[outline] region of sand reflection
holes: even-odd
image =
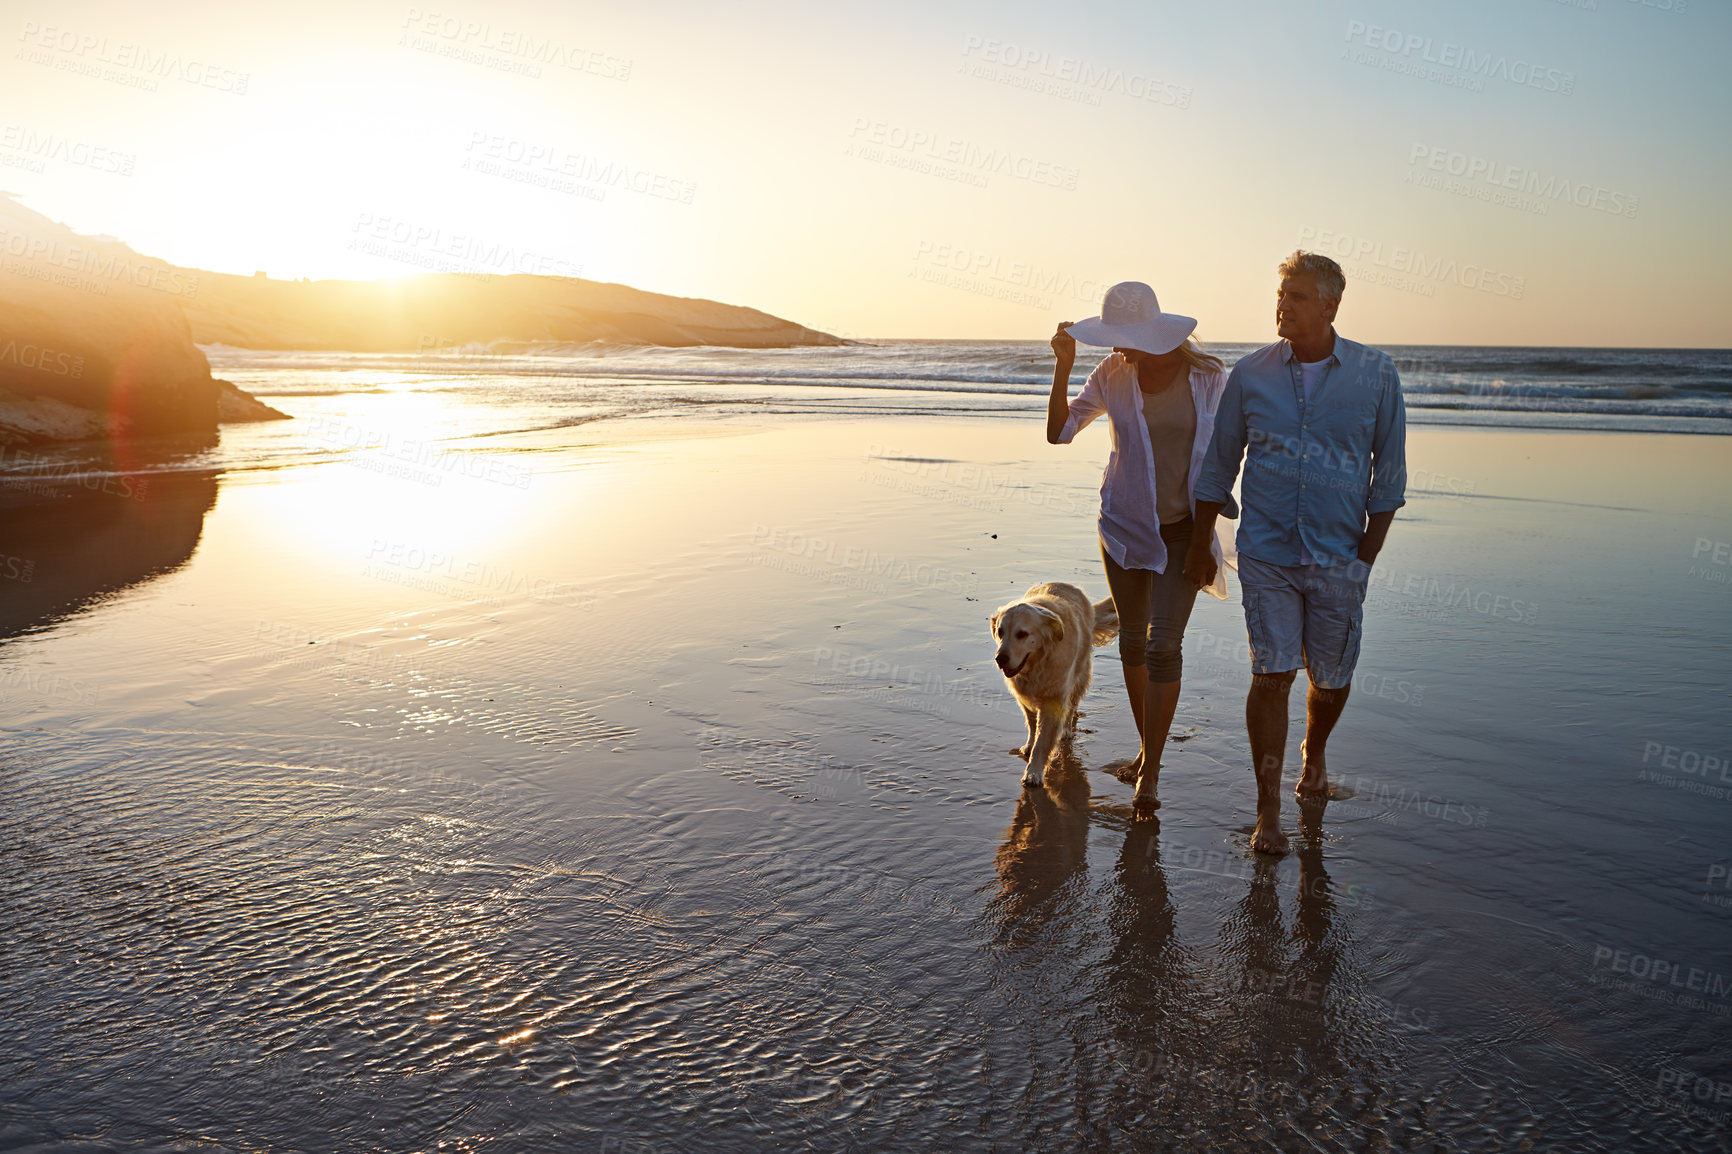
[[[4,529],[0,531],[0,640],[35,631],[102,603],[119,591],[179,569],[191,558],[202,534],[205,516],[215,503],[218,476],[211,470],[109,473],[82,469],[7,475],[0,497],[4,504]]]

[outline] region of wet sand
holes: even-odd
[[[0,1023],[0,1145],[49,1148],[598,1149],[1719,1149],[1732,1142],[1732,1070],[1725,833],[1732,818],[1727,711],[1732,467],[1717,437],[1412,428],[1412,490],[1374,575],[1356,691],[1329,749],[1336,796],[1321,814],[1285,811],[1295,851],[1277,861],[1248,852],[1254,795],[1241,719],[1248,674],[1238,602],[1198,601],[1158,824],[1136,823],[1110,766],[1136,749],[1113,647],[1102,648],[1074,755],[1039,793],[1018,788],[1021,719],[993,665],[986,615],[1037,580],[1069,580],[1104,596],[1092,523],[1105,441],[1053,449],[1031,419],[652,419],[477,440],[466,448],[496,466],[431,475],[357,452],[336,462],[229,474],[74,502],[65,516],[15,520],[6,551],[35,565],[11,582],[0,672],[7,730],[0,762]]]

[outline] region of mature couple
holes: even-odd
[[[1333,326],[1345,286],[1342,269],[1326,256],[1297,251],[1280,264],[1276,313],[1277,341],[1241,358],[1230,373],[1191,338],[1196,320],[1161,311],[1155,292],[1140,281],[1120,283],[1107,292],[1100,317],[1060,325],[1051,343],[1057,358],[1047,420],[1047,441],[1062,445],[1105,412],[1114,444],[1103,479],[1099,528],[1104,567],[1120,620],[1120,656],[1142,748],[1132,768],[1138,811],[1155,810],[1161,758],[1180,693],[1183,634],[1199,588],[1226,599],[1216,518],[1239,515],[1238,570],[1253,667],[1246,715],[1257,793],[1256,851],[1279,853],[1287,847],[1279,822],[1290,688],[1301,665],[1309,679],[1302,773],[1295,792],[1302,801],[1327,797],[1325,744],[1348,698],[1360,649],[1362,608],[1370,572],[1405,490],[1405,416],[1397,371],[1388,355],[1338,336]],[[1073,402],[1067,391],[1078,342],[1112,348]],[[1230,493],[1243,461],[1240,512]]]

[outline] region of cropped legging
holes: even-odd
[[[1147,666],[1151,682],[1175,682],[1181,680],[1183,636],[1199,590],[1184,574],[1184,563],[1193,533],[1194,521],[1190,517],[1159,527],[1168,555],[1165,573],[1121,567],[1101,548],[1107,581],[1120,620],[1119,649],[1122,662],[1128,666]]]

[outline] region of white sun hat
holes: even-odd
[[[1108,289],[1104,297],[1101,315],[1068,326],[1069,335],[1086,345],[1137,349],[1152,354],[1165,354],[1179,347],[1194,330],[1198,322],[1193,318],[1161,311],[1156,294],[1150,286],[1141,282],[1121,282]]]

